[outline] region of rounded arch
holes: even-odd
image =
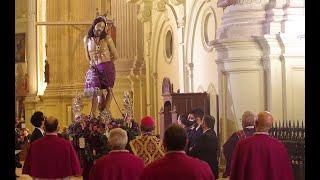
[[[208,37],[209,32],[207,28],[208,28],[210,20],[210,16],[213,15],[214,21],[214,36],[212,40],[215,40],[217,35],[217,16],[215,11],[213,7],[209,5],[207,6],[206,6],[204,10],[203,9],[201,24],[201,37],[203,46],[206,50],[207,52],[211,52],[213,51],[213,47],[214,46],[210,45],[210,40]],[[193,50],[193,41],[191,47]],[[211,30],[210,32],[212,32]]]
[[[152,32],[150,48],[150,62],[149,69],[150,75],[154,75],[150,79],[150,83],[152,86],[150,90],[151,91],[152,91],[154,96],[152,97],[152,101],[155,107],[155,111],[159,110],[158,109],[160,100],[158,96],[159,95],[158,84],[161,80],[158,77],[158,59],[159,53],[163,53],[159,43],[164,34],[166,29],[168,28],[172,29],[172,36],[174,44],[177,44],[174,42],[178,42],[177,33],[176,28],[177,30],[177,16],[175,12],[173,11],[174,9],[169,6],[166,6],[166,11],[158,14],[155,18],[154,25],[152,28]],[[174,50],[173,55],[178,51]]]
[[[168,5],[167,7],[172,7],[168,9],[167,10],[168,14],[161,13],[155,22],[156,24],[154,28],[152,28],[156,30],[155,31],[152,36],[151,41],[151,52],[152,52],[150,61],[152,72],[150,73],[157,73],[157,66],[158,60],[157,58],[159,54],[159,46],[160,38],[161,38],[163,34],[162,33],[168,28],[170,28],[172,31],[173,42],[178,42],[177,36],[177,32],[173,30],[177,29],[178,25],[177,24],[177,16],[173,8],[173,7]],[[171,16],[170,15],[176,18],[174,20],[173,22],[170,18],[167,18]]]
[[[187,31],[186,40],[186,56],[187,63],[192,63],[192,50],[194,37],[196,28],[195,24],[196,24],[202,8],[205,5],[206,1],[204,0],[200,1],[194,1],[194,4],[193,2],[192,7],[190,15],[189,14],[190,19],[187,26],[186,33]]]

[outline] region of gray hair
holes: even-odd
[[[248,126],[254,126],[254,124],[257,118],[255,114],[253,112],[249,111],[245,111],[242,116],[242,124],[243,128],[247,127]]]
[[[125,149],[126,145],[128,141],[128,139],[127,132],[124,130],[120,128],[113,128],[109,133],[108,141],[110,146],[112,150],[120,150]]]

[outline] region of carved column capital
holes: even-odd
[[[187,67],[191,70],[193,70],[194,64],[191,62],[187,64]]]
[[[178,11],[177,15],[178,13],[178,17],[177,21],[178,27],[184,27],[185,25],[185,10],[184,6],[180,6],[182,7],[178,8],[177,13]]]
[[[156,7],[157,11],[162,12],[166,10],[166,8],[167,0],[158,0],[156,4]]]
[[[295,8],[299,7],[303,7],[304,8],[305,7],[304,2],[305,4],[305,1],[297,0],[287,0],[286,2],[286,6],[289,7],[295,7]]]
[[[235,1],[237,0],[218,0],[217,5],[217,7],[223,8],[227,8],[225,7],[235,4]]]
[[[181,4],[185,2],[185,0],[170,0],[170,1],[173,5],[177,5],[176,6]]]
[[[155,80],[159,79],[158,78],[158,73],[154,72],[152,74],[152,78]]]
[[[152,10],[152,0],[127,0],[127,3],[134,3],[140,7],[139,10],[138,15],[138,19],[142,22],[146,22],[151,20]]]

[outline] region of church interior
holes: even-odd
[[[83,44],[83,40],[95,17],[103,14],[114,24],[113,40],[119,56],[114,63],[116,73],[110,109],[113,119],[121,119],[123,115],[125,100],[130,96],[133,119],[139,124],[142,117],[147,115],[154,117],[156,123],[154,133],[162,137],[166,127],[177,122],[178,115],[191,111],[195,106],[203,108],[205,113],[214,117],[216,121],[214,130],[217,134],[219,145],[219,172],[224,172],[225,160],[221,147],[235,131],[242,129],[241,116],[246,111],[258,112],[269,111],[273,116],[275,125],[290,132],[290,128],[304,128],[305,120],[305,11],[304,0],[89,0],[15,0],[15,18],[16,52],[15,56],[16,102],[16,117],[22,126],[32,132],[34,128],[30,121],[32,114],[38,110],[49,116],[55,116],[59,121],[60,129],[66,128],[75,121],[75,113],[74,109],[76,97],[81,96],[81,114],[91,114],[91,99],[82,95],[84,90],[86,74],[89,66]],[[21,180],[29,176],[19,174]]]

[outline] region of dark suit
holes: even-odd
[[[21,150],[21,142],[19,141],[20,135],[19,131],[16,127],[15,132],[15,150]],[[20,160],[19,153],[17,154],[15,154],[15,165],[17,168],[21,168],[22,166],[20,162]]]
[[[42,137],[43,137],[43,135],[41,131],[37,128],[36,127],[32,133],[31,137],[30,138],[30,143],[31,143],[36,140]]]
[[[217,136],[214,130],[215,129],[209,129],[200,136],[195,144],[194,148],[191,150],[190,155],[194,157],[196,157],[208,163],[211,169],[213,174],[214,174],[215,178],[218,178],[218,162],[217,158],[218,142]]]
[[[201,127],[198,128],[198,129],[195,127],[191,128],[193,129],[189,129],[188,134],[188,138],[189,142],[187,146],[187,151],[186,151],[188,155],[191,155],[190,152],[191,147],[193,149],[195,145],[198,140],[198,138],[202,135],[203,131]]]
[[[20,134],[18,129],[15,129],[15,150],[21,150],[21,142],[19,140]]]

